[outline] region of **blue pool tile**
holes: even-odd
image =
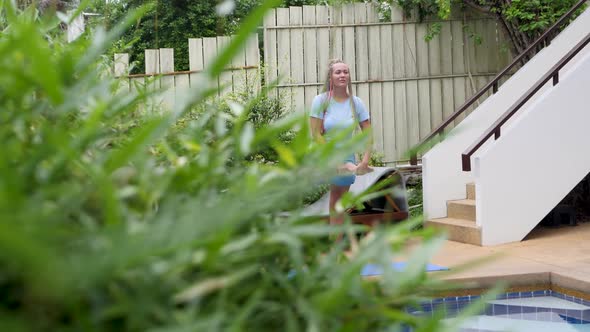
[[[507,298],[520,298],[520,293],[518,292],[511,292],[507,294]]]
[[[585,321],[590,321],[590,310],[584,310],[582,313],[582,319]]]
[[[581,304],[587,306],[589,306],[590,308],[590,301],[582,300]]]
[[[455,302],[457,301],[457,297],[446,297],[445,299],[444,297],[444,302]]]
[[[521,298],[529,298],[533,296],[533,293],[531,292],[521,292],[520,294]]]
[[[457,298],[457,301],[462,302],[470,301],[470,297],[468,296],[461,296]]]
[[[575,297],[574,300],[575,303],[582,304],[583,300],[581,298]]]
[[[565,300],[573,302],[574,300],[573,296],[565,295]]]
[[[531,307],[523,306],[522,308],[522,312],[525,313],[535,313],[537,308],[533,307]]]
[[[580,310],[567,309],[566,312],[566,316],[569,317],[574,318],[578,320],[582,320],[583,312],[584,311]]]
[[[496,299],[500,300],[502,299],[506,299],[507,297],[507,293],[502,293],[504,294],[500,294],[496,296]]]
[[[511,306],[507,306],[507,310],[508,314],[521,314],[522,312],[522,307],[520,306],[515,306],[509,305]]]
[[[431,312],[433,309],[433,304],[431,303],[422,303],[421,305],[422,311],[427,312]]]
[[[433,299],[432,301],[433,305],[435,303],[442,303],[443,301],[443,299],[441,298],[435,298],[437,299]]]
[[[559,309],[553,308],[551,309],[552,317],[552,321],[555,322],[561,322],[565,321],[566,315],[566,310],[564,309]]]
[[[470,295],[469,297],[471,301],[476,301],[480,299],[482,297],[478,295]]]
[[[444,310],[445,308],[445,304],[443,303],[433,303],[433,310],[431,311],[437,311]]]
[[[565,299],[565,295],[561,294],[562,293],[553,292],[551,295],[554,297],[560,298],[561,299]]]
[[[493,309],[493,305],[489,305],[485,307],[484,314],[487,316],[493,316],[494,314]]]
[[[547,291],[543,290],[538,290],[540,291],[536,291],[532,292],[533,296],[535,297],[539,296],[543,296],[547,295],[544,293]]]
[[[493,308],[494,315],[506,315],[508,311],[507,310],[507,306],[505,305],[495,304],[494,303]]]

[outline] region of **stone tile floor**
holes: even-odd
[[[552,283],[559,281],[566,284],[560,286],[575,289],[579,291],[590,293],[590,222],[584,222],[575,227],[565,226],[558,228],[538,228],[534,230],[521,242],[512,243],[503,245],[483,247],[450,241],[446,241],[442,249],[432,259],[431,263],[450,267],[452,272],[441,274],[443,278],[466,282],[468,281],[492,283],[498,280],[505,280],[513,284],[519,284],[523,285],[548,280]],[[471,267],[463,271],[456,271],[460,265],[474,260],[492,258],[479,265]]]

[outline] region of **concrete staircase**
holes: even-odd
[[[466,186],[466,199],[447,201],[447,217],[428,220],[425,224],[428,227],[432,227],[443,230],[447,233],[448,239],[453,241],[477,245],[481,245],[481,228],[476,225],[475,194],[475,183],[468,183]]]

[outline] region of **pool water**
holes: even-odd
[[[480,315],[469,318],[463,322],[460,332],[492,332],[503,331],[526,332],[552,332],[585,331],[590,332],[590,302],[582,299],[561,294],[550,290],[544,291],[507,293],[498,296],[496,300],[488,301],[486,309]],[[418,315],[432,315],[433,311],[444,310],[447,318],[444,320],[450,320],[474,301],[478,300],[480,296],[462,296],[437,299],[422,304],[420,310],[415,309],[411,312]]]

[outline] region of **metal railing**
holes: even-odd
[[[463,171],[471,171],[471,157],[493,134],[496,140],[501,136],[501,126],[505,123],[538,91],[551,79],[553,79],[553,87],[559,83],[559,70],[561,69],[577,54],[590,42],[590,33],[562,58],[540,79],[522,96],[497,120],[490,127],[479,139],[468,148],[465,151],[462,155],[462,167]]]

